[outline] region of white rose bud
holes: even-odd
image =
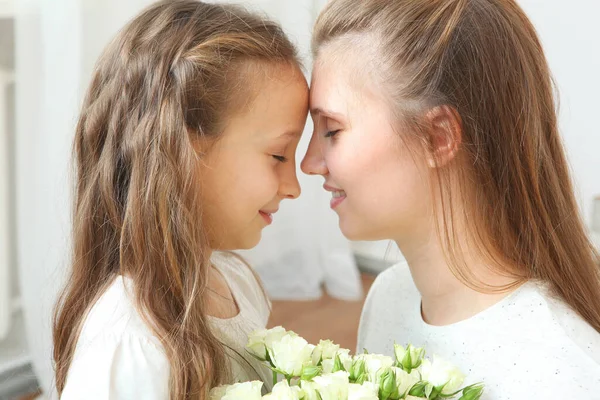
[[[283,327],[279,326],[268,330],[266,329],[255,330],[249,335],[246,347],[249,352],[259,359],[264,361],[267,357],[268,351],[271,347],[273,342],[281,340],[282,337],[287,334],[295,334],[292,332],[287,332]]]
[[[304,381],[300,381],[300,386],[304,395],[303,400],[320,400],[319,395],[317,391],[318,389],[318,385],[313,381],[306,381],[302,380]]]
[[[209,396],[209,400],[220,400],[225,396],[228,386],[229,385],[222,385],[224,386],[219,386],[214,388],[210,390]]]
[[[378,393],[378,386],[370,382],[366,382],[361,385],[357,384],[349,384],[348,400],[379,400]]]
[[[420,366],[424,356],[425,352],[425,348],[416,348],[409,344],[406,349],[402,345],[395,344],[394,348],[397,365],[399,367],[410,373],[414,369]]]
[[[333,372],[334,362],[333,358],[328,360],[323,360],[321,366],[323,369],[322,373],[325,374],[329,374]]]
[[[368,380],[375,383],[379,380],[379,374],[388,368],[392,367],[394,363],[393,359],[390,357],[377,354],[362,354],[355,357],[355,360],[360,359],[364,360],[365,364],[365,369],[368,376]]]
[[[441,358],[434,356],[433,363],[426,359],[422,363],[420,370],[422,380],[428,382],[436,388],[441,388],[441,394],[451,394],[457,391],[464,381],[465,375],[455,366]]]
[[[333,359],[336,353],[340,350],[340,346],[334,343],[330,340],[321,340],[314,350],[313,349],[312,361],[314,365],[318,365],[323,360]]]
[[[267,349],[271,349],[274,342],[279,341],[286,335],[295,336],[299,336],[295,332],[291,331],[286,331],[282,326],[278,326],[267,330],[265,341],[265,345]]]
[[[396,384],[398,388],[398,393],[402,396],[408,393],[415,384],[420,381],[420,376],[418,370],[413,370],[410,374],[400,368],[393,367],[392,369],[395,373],[396,377]]]
[[[301,400],[304,396],[303,391],[299,387],[295,386],[290,387],[287,381],[283,380],[274,386],[271,393],[266,395],[262,397],[262,400]]]
[[[304,365],[310,365],[312,353],[314,346],[309,344],[306,340],[293,333],[284,335],[279,341],[273,342],[269,351],[272,363],[274,367],[289,377],[296,377],[301,376]]]
[[[261,389],[263,385],[263,382],[257,381],[250,381],[252,382],[235,383],[237,384],[226,386],[222,386],[212,389],[209,396],[211,400],[261,400]]]
[[[348,380],[348,373],[343,371],[339,371],[332,374],[328,374],[315,377],[312,382],[307,382],[309,385],[305,385],[305,381],[301,383],[302,387],[307,395],[306,399],[311,400],[315,398],[322,400],[331,400],[348,399],[348,388],[350,384]],[[315,391],[318,392],[318,397],[312,397]],[[307,386],[308,391],[304,387]]]
[[[267,352],[265,345],[265,341],[267,333],[267,329],[260,329],[262,330],[257,330],[250,333],[246,347],[249,352],[256,357],[261,360],[266,360]]]
[[[338,356],[345,371],[349,371],[352,366],[352,362],[353,362],[352,356],[350,356],[350,350],[346,349],[341,349],[337,352],[336,356]]]
[[[341,365],[340,365],[345,371],[349,372],[352,366],[353,360],[349,353],[349,349],[341,349],[330,359],[323,359],[321,366],[322,366],[324,374],[334,372],[334,368],[336,361],[336,357],[339,358]]]

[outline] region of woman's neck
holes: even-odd
[[[413,279],[422,297],[421,304],[421,312],[424,321],[432,325],[449,325],[470,318],[500,301],[515,289],[498,293],[483,293],[471,288],[463,283],[451,272],[448,260],[444,253],[443,248],[433,228],[427,232],[422,232],[419,236],[412,236],[410,240],[396,241],[409,265]],[[495,271],[483,262],[481,257],[473,257],[474,252],[461,241],[462,250],[459,256],[467,271],[467,276],[475,276],[477,280],[474,284],[481,284],[493,287],[503,287],[516,283],[517,279]]]

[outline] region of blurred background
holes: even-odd
[[[0,400],[21,398],[26,394],[42,391],[40,398],[52,398],[51,331],[51,313],[57,291],[62,285],[68,260],[70,217],[70,148],[77,112],[96,60],[108,40],[134,15],[152,1],[145,0],[0,0]],[[403,257],[390,243],[349,243],[338,231],[336,214],[329,209],[329,195],[321,189],[322,179],[298,173],[303,192],[299,200],[283,203],[274,225],[264,231],[263,240],[257,248],[242,254],[257,268],[270,295],[275,299],[272,324],[282,324],[313,340],[327,336],[354,350],[357,323],[365,292],[376,274]],[[574,177],[581,209],[591,232],[600,244],[600,124],[597,117],[600,112],[600,51],[597,44],[600,39],[600,3],[596,0],[519,0],[539,31],[560,93],[560,122]],[[327,0],[250,0],[236,2],[261,11],[281,23],[300,49],[310,79],[311,58],[309,52],[310,34],[315,18]],[[299,161],[304,154],[312,128],[310,118],[297,154]]]

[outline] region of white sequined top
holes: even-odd
[[[362,314],[359,332],[358,349],[366,348],[369,352],[393,355],[393,343],[410,344],[425,348],[429,357],[436,354],[459,367],[469,377],[465,384],[484,382],[486,387],[483,399],[492,400],[559,399],[600,399],[600,334],[562,301],[551,297],[542,284],[529,282],[522,286],[498,303],[469,319],[446,326],[432,326],[423,321],[421,313],[421,297],[413,281],[408,265],[404,262],[396,265],[380,274],[370,290]]]

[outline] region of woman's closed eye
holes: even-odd
[[[338,130],[331,130],[326,132],[325,134],[325,138],[331,138],[337,135],[338,132],[339,134],[340,129],[336,129]]]

